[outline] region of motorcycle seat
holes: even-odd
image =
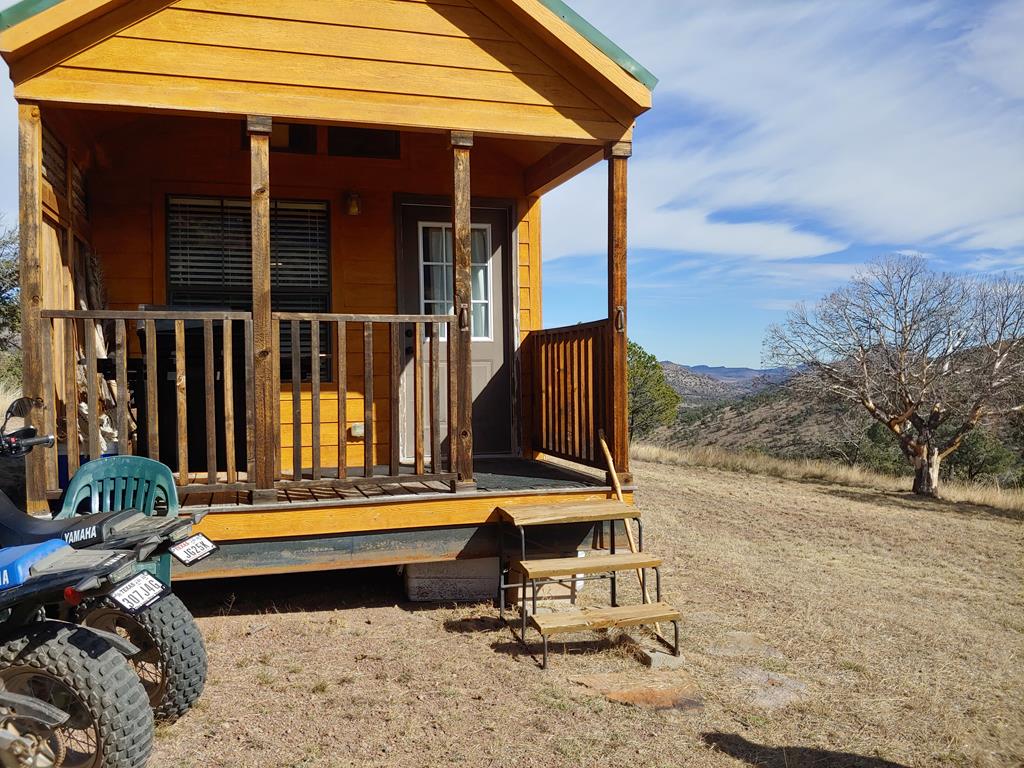
[[[67,551],[71,551],[71,547],[61,539],[51,539],[38,543],[9,547],[0,549],[0,590],[23,585],[32,575],[32,569],[42,561],[53,555]]]
[[[11,547],[38,543],[53,539],[61,540],[76,547],[88,546],[105,540],[110,529],[119,521],[139,514],[133,510],[92,514],[59,519],[39,518],[29,515],[18,508],[0,491],[0,546]]]

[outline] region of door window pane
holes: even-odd
[[[452,226],[445,224],[423,224],[422,229],[420,256],[423,276],[422,309],[425,314],[451,314],[453,310],[453,292],[454,276],[452,258]],[[471,332],[473,339],[490,340],[491,292],[490,232],[487,226],[474,226],[471,230],[472,271],[471,278],[472,299]]]

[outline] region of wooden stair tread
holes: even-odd
[[[531,624],[544,636],[564,633],[665,622],[678,621],[681,617],[680,613],[669,604],[662,602],[646,604],[633,605],[534,615],[530,617]]]
[[[639,508],[614,500],[605,501],[571,502],[552,504],[517,505],[501,506],[496,508],[503,521],[519,526],[571,523],[596,522],[610,520],[640,518]]]
[[[660,566],[662,562],[661,558],[644,553],[624,553],[618,554],[595,555],[583,557],[573,557],[538,559],[512,562],[510,567],[514,570],[522,573],[528,578],[540,579],[561,576],[573,576],[577,574],[591,574],[618,571],[623,571],[640,568],[651,568]]]

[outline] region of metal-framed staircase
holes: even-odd
[[[619,501],[568,502],[550,505],[503,506],[497,509],[504,530],[500,532],[501,550],[499,584],[500,616],[505,619],[506,591],[513,588],[518,590],[519,630],[518,639],[525,644],[528,627],[532,627],[540,634],[543,644],[542,668],[547,668],[549,637],[561,634],[643,625],[655,625],[658,637],[672,648],[674,654],[679,656],[679,612],[661,599],[661,559],[643,552],[643,528],[639,509]],[[569,526],[585,524],[602,533],[607,530],[608,553],[582,557],[531,557],[527,547],[527,529],[538,526]],[[537,597],[539,589],[546,584],[566,584],[605,579],[609,581],[610,606],[537,614]],[[619,573],[635,571],[641,586],[642,604],[618,605],[617,586]],[[616,552],[616,528],[625,528],[630,552]],[[514,528],[519,538],[518,552],[510,553],[505,544],[509,527]],[[671,644],[660,635],[660,622],[673,623],[674,637]],[[654,572],[656,600],[649,598],[647,571]],[[638,526],[635,540],[630,527],[634,521]]]

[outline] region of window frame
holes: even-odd
[[[472,328],[472,304],[486,304],[488,335],[480,336],[474,333],[471,337],[471,341],[488,342],[494,341],[494,307],[493,266],[492,262],[493,250],[492,229],[490,223],[471,224],[471,230],[477,230],[486,232],[486,245],[487,257],[485,262],[487,278],[487,299],[482,301],[472,299],[472,270],[471,274],[471,291],[470,322]],[[451,262],[426,262],[424,250],[424,231],[428,228],[442,228],[442,233],[452,230],[452,222],[424,221],[417,221],[418,280],[419,284],[419,306],[421,315],[432,314],[426,311],[427,302],[425,292],[424,270],[426,266],[442,266],[446,270],[450,268],[452,276],[452,295],[454,307],[454,250]],[[441,326],[441,341],[446,340],[446,328]],[[449,317],[452,315],[435,315],[439,317]]]
[[[219,201],[222,209],[226,201],[250,203],[249,198],[231,194],[177,193],[166,193],[164,215],[164,259],[165,299],[168,306],[174,309],[176,297],[180,302],[179,307],[202,308],[187,301],[181,301],[181,293],[189,294],[206,299],[225,298],[223,305],[233,308],[244,305],[243,311],[252,312],[252,300],[251,277],[249,289],[244,289],[213,284],[209,286],[175,286],[171,278],[170,242],[171,238],[171,208],[175,200],[196,200]],[[283,197],[271,199],[271,219],[280,204],[293,204],[311,206],[322,206],[326,229],[325,246],[326,269],[323,290],[314,294],[325,300],[325,309],[309,310],[316,313],[333,311],[334,303],[333,276],[333,232],[332,205],[330,199]],[[327,348],[321,342],[321,381],[327,383],[334,380],[334,360],[336,353],[333,335],[327,332]],[[272,278],[271,299],[273,304],[275,295],[293,299],[310,294],[309,288],[273,288],[273,265],[271,270]],[[280,363],[282,383],[291,381],[290,353],[286,356],[282,348]],[[311,381],[311,375],[304,364],[302,382]],[[322,326],[321,332],[329,330],[329,326]],[[273,264],[274,254],[272,250],[271,257]],[[294,311],[287,309],[275,311]],[[249,262],[251,270],[251,255]]]

